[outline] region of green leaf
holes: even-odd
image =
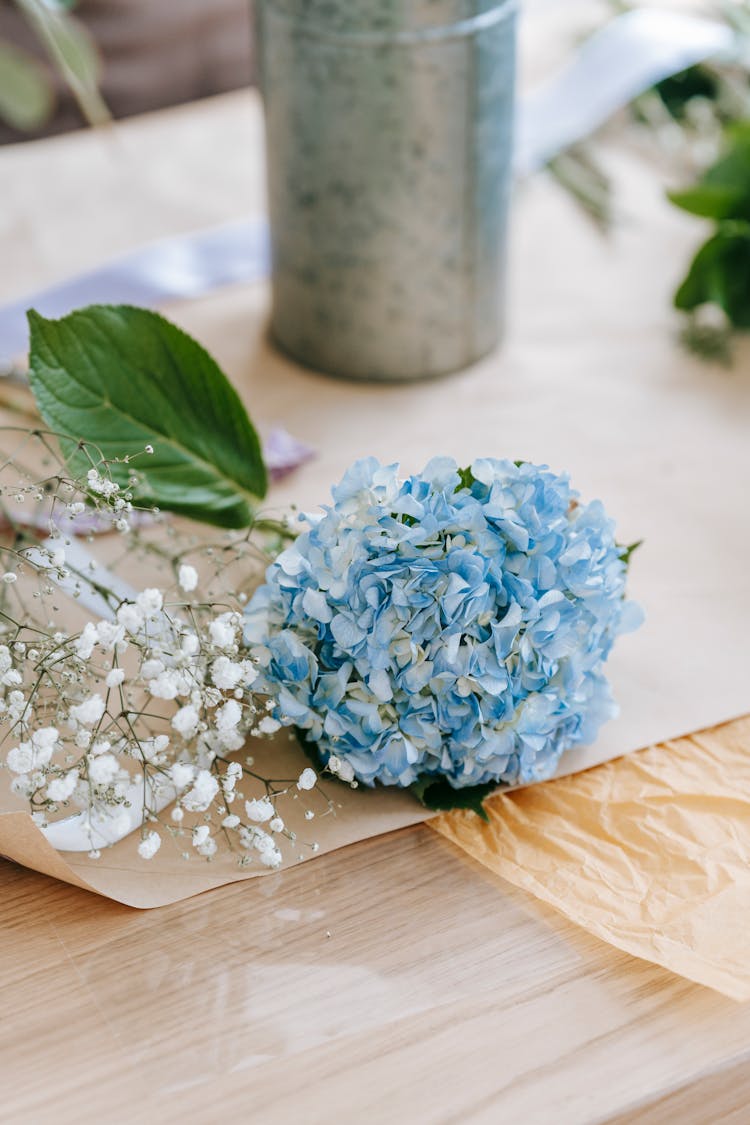
[[[693,214],[718,220],[747,217],[750,210],[750,196],[742,187],[716,184],[702,184],[682,191],[668,192],[668,198],[678,207]]]
[[[427,808],[434,811],[447,811],[455,809],[468,809],[473,811],[485,821],[490,820],[483,804],[485,798],[499,789],[497,783],[454,789],[445,779],[432,776],[425,776],[420,778],[409,787],[409,791]],[[325,770],[324,755],[320,754],[317,743],[310,739],[302,729],[295,727],[295,733],[302,749],[316,770]]]
[[[719,93],[719,81],[716,75],[708,68],[698,64],[664,79],[652,87],[669,113],[676,120],[681,121],[685,119],[688,105],[693,99],[698,98],[715,101]]]
[[[134,467],[140,478],[133,497],[139,505],[154,506],[222,527],[245,528],[252,520],[251,500],[265,496],[267,478],[258,438],[239,397],[213,359],[196,341],[160,315],[144,309],[125,306],[90,306],[58,320],[47,320],[33,310],[28,313],[31,334],[30,381],[42,418],[51,429],[62,435],[61,445],[72,472],[78,475],[91,464],[79,448],[80,440],[95,445],[108,462],[138,453],[151,444],[154,454],[140,456],[132,466],[111,465],[113,479],[123,485]]]
[[[675,306],[684,311],[690,311],[708,303],[717,305],[723,309],[731,323],[736,327],[745,329],[750,328],[750,222],[727,222],[719,225],[717,232],[701,248],[693,260],[687,276],[675,295]]]
[[[109,121],[111,116],[99,90],[101,59],[95,43],[84,24],[71,15],[67,9],[75,5],[69,4],[61,5],[43,0],[15,0],[18,6],[43,44],[51,60],[70,89],[87,121],[92,125],[100,125]]]
[[[482,819],[487,822],[489,818],[483,803],[485,798],[497,790],[499,785],[492,783],[455,789],[445,779],[428,776],[419,779],[408,788],[426,808],[436,811],[447,811],[455,809],[467,809],[473,811]]]
[[[476,479],[470,467],[458,468],[457,472],[460,479],[460,488],[465,488],[470,490]]]
[[[620,549],[620,557],[628,568],[629,567],[632,556],[643,544],[644,540],[641,539],[628,545],[618,545]]]
[[[717,161],[692,188],[679,192],[668,193],[671,201],[681,208],[694,214],[719,220],[732,219],[750,221],[750,123],[745,122],[734,126],[726,131],[727,153]]]
[[[50,117],[54,104],[54,91],[49,75],[33,56],[4,41],[0,41],[0,118],[16,129],[24,131],[32,131],[40,127]]]

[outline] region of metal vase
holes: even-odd
[[[261,86],[265,106],[273,271],[272,335],[282,349],[299,362],[327,373],[356,379],[397,380],[429,377],[463,368],[495,348],[501,331],[506,230],[511,168],[515,73],[515,2],[507,0],[256,0]]]

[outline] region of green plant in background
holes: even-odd
[[[687,275],[675,294],[675,306],[690,317],[684,335],[686,342],[695,350],[711,358],[727,359],[729,354],[729,337],[732,329],[750,330],[750,121],[730,125],[725,131],[725,151],[691,188],[669,193],[669,197],[676,206],[713,222],[712,233],[693,258]],[[719,323],[704,320],[703,311],[712,308],[721,310],[723,318]]]
[[[668,194],[675,206],[715,222],[710,238],[700,247],[675,295],[675,306],[687,315],[681,334],[684,345],[703,358],[730,363],[733,330],[750,330],[750,0],[731,0],[716,13],[734,30],[737,45],[732,57],[704,62],[665,79],[630,103],[631,119],[655,134],[661,150],[667,151],[679,174],[698,176],[693,188]],[[602,231],[609,231],[614,213],[612,185],[586,141],[559,154],[548,165],[549,171]],[[634,6],[620,0],[610,0],[615,16],[633,10]]]
[[[70,13],[78,0],[15,0],[16,4],[43,46],[50,61],[62,77],[73,95],[85,119],[92,125],[103,124],[111,118],[99,91],[101,60],[93,40],[84,26]],[[33,131],[44,125],[52,115],[55,103],[54,77],[39,60],[28,52],[6,41],[0,40],[0,118],[21,131]]]

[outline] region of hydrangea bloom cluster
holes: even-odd
[[[272,697],[276,720],[300,728],[317,746],[330,770],[365,783],[406,786],[424,777],[443,777],[455,788],[495,782],[513,784],[548,778],[565,749],[590,742],[616,709],[602,668],[617,635],[638,624],[639,610],[624,600],[627,567],[611,521],[598,501],[581,505],[567,478],[534,464],[482,458],[462,472],[451,458],[436,458],[419,474],[400,480],[397,466],[384,466],[372,458],[356,462],[333,492],[333,504],[308,520],[309,528],[267,569],[266,580],[247,606],[245,637],[261,670],[253,688]]]

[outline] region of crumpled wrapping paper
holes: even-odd
[[[569,919],[619,949],[652,962],[739,1001],[750,1000],[750,716],[710,730],[651,748],[569,777],[489,799],[489,824],[484,824],[473,814],[459,810],[431,820],[430,826],[488,868],[562,912]]]

